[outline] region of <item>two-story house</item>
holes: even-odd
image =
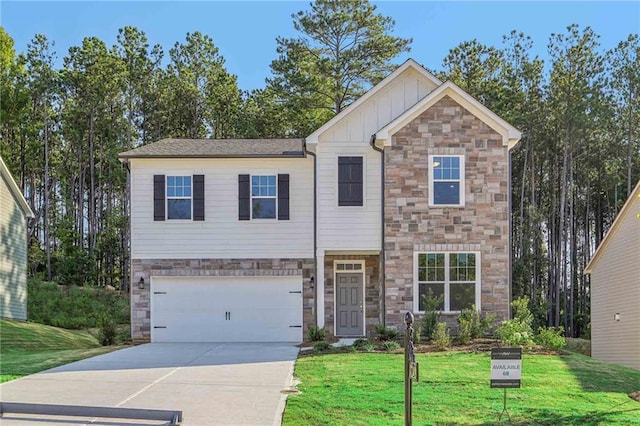
[[[508,317],[510,294],[509,238],[509,150],[517,144],[521,133],[452,83],[443,83],[411,59],[407,61],[372,89],[304,140],[163,140],[119,155],[130,169],[131,223],[132,334],[135,341],[302,341],[304,331],[314,324],[337,336],[367,336],[378,323],[400,328],[405,311],[422,312],[421,296],[430,292],[443,296],[442,317],[452,321],[460,310],[475,305],[480,309]]]

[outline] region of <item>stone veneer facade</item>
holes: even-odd
[[[365,261],[364,269],[365,291],[363,296],[365,303],[365,336],[374,336],[375,326],[381,322],[380,318],[382,302],[381,297],[382,293],[381,289],[380,260],[380,256],[376,255],[326,255],[324,259],[325,283],[325,328],[332,336],[334,333],[334,328],[335,308],[334,304],[335,286],[335,276],[334,261]]]
[[[481,271],[481,308],[483,312],[496,312],[499,319],[506,319],[509,313],[510,291],[509,284],[508,151],[500,135],[447,95],[419,116],[393,136],[392,146],[385,149],[385,219],[386,322],[388,326],[401,327],[405,311],[414,311],[414,252],[463,251],[480,251]],[[465,155],[465,207],[429,207],[428,155]],[[456,314],[448,314],[443,319],[455,328]]]
[[[149,342],[151,337],[150,328],[150,278],[155,276],[198,277],[245,276],[301,276],[303,280],[303,334],[311,326],[316,324],[315,313],[315,293],[309,282],[314,273],[314,258],[309,259],[133,259],[131,266],[131,316],[132,338],[135,343]],[[146,284],[144,289],[139,289],[138,284],[141,277],[145,279]]]

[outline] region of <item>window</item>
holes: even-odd
[[[277,192],[276,187],[276,175],[257,176],[255,175],[251,177],[251,185],[252,219],[275,219],[276,217]]]
[[[424,305],[423,296],[443,297],[438,309],[445,312],[456,312],[470,308],[475,304],[478,309],[480,308],[480,269],[479,254],[475,253],[418,253],[416,265],[416,285],[415,292],[418,296],[417,305],[418,311],[424,311]]]
[[[433,155],[429,157],[430,180],[429,204],[433,206],[443,205],[444,206],[464,206],[464,156],[437,156]]]
[[[363,156],[351,156],[349,157],[338,157],[338,206],[363,206]]]
[[[166,181],[167,195],[166,199],[167,203],[167,219],[183,219],[190,220],[192,216],[192,183],[191,176],[167,176]]]

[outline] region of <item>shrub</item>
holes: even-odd
[[[375,349],[375,344],[369,340],[367,339],[357,339],[353,344],[354,349],[355,347],[357,351],[373,352]]]
[[[443,296],[438,297],[434,297],[429,289],[428,295],[422,295],[422,301],[425,308],[425,312],[423,317],[421,320],[421,326],[422,336],[427,340],[431,340],[433,336],[436,327],[438,314],[438,309],[443,302]]]
[[[529,299],[526,297],[514,300],[511,304],[515,312],[515,316],[512,320],[503,321],[502,325],[495,331],[503,346],[530,346],[533,342],[533,333],[532,329],[533,317],[528,307]]]
[[[101,319],[100,336],[100,341],[103,346],[107,346],[112,345],[116,342],[116,336],[117,330],[116,325],[112,318],[105,316]]]
[[[384,350],[389,352],[394,351],[400,348],[401,347],[396,341],[390,340],[391,341],[387,341],[383,342],[382,346]]]
[[[438,348],[442,350],[451,347],[451,341],[449,328],[445,322],[439,322],[437,325],[435,330],[433,334],[433,342]]]
[[[313,349],[314,352],[323,352],[328,351],[331,347],[331,346],[328,342],[322,341],[321,341],[314,344]]]
[[[387,341],[396,339],[398,337],[398,333],[396,330],[389,328],[386,327],[382,324],[380,323],[375,326],[375,330],[378,338],[381,341]]]
[[[564,333],[564,329],[561,327],[556,328],[552,327],[539,327],[538,333],[535,337],[535,342],[539,345],[546,349],[557,350],[564,348],[566,344],[566,339],[562,334]]]
[[[316,342],[324,340],[326,336],[326,332],[325,328],[321,328],[316,326],[312,326],[308,329],[307,334],[307,340],[310,342]]]
[[[492,313],[481,316],[474,304],[470,309],[462,310],[458,318],[459,329],[458,330],[458,340],[462,343],[467,343],[471,340],[486,335],[493,326],[496,318],[496,314]]]
[[[414,343],[420,343],[422,339],[422,325],[419,321],[413,325],[414,331],[413,335],[414,339]]]

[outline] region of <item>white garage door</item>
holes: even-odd
[[[302,342],[302,277],[151,277],[151,342]]]

